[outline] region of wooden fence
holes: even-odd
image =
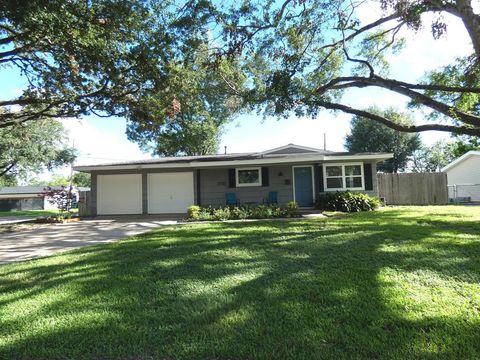
[[[78,204],[79,214],[80,217],[87,217],[91,215],[90,212],[90,191],[83,191],[79,192],[79,200]]]
[[[387,205],[418,205],[441,204],[446,204],[448,200],[447,177],[446,173],[403,173],[399,174],[377,174],[378,187],[380,199],[382,197]]]

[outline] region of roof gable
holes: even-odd
[[[327,153],[328,151],[315,148],[307,147],[293,144],[289,144],[284,146],[283,146],[258,153],[258,154],[265,155],[289,154],[304,154],[323,153]]]
[[[447,171],[458,164],[464,161],[473,156],[480,156],[480,151],[476,151],[472,150],[464,154],[460,157],[456,159],[441,169],[442,173],[443,172]]]

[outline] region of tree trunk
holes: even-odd
[[[475,14],[471,4],[471,0],[456,0],[457,6],[458,15],[462,20],[471,40],[476,54],[477,60],[480,60],[480,15]]]

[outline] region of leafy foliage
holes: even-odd
[[[480,142],[478,138],[472,137],[456,137],[454,141],[445,142],[440,140],[431,146],[423,146],[418,150],[414,152],[412,159],[412,171],[417,172],[433,172],[440,171],[445,166],[457,158],[468,152],[468,151],[480,149]]]
[[[456,158],[461,156],[467,152],[473,150],[479,150],[480,148],[480,137],[478,137],[458,136],[460,137],[457,137],[452,146],[452,155],[455,159]]]
[[[355,116],[351,122],[351,131],[345,140],[345,146],[349,151],[356,152],[390,152],[394,154],[392,159],[386,160],[378,165],[378,170],[385,172],[398,172],[406,169],[410,158],[414,152],[420,149],[421,145],[421,141],[418,134],[401,133],[386,126],[372,121],[363,117]],[[382,115],[391,119],[397,123],[408,125],[413,124],[413,120],[406,114],[400,113],[393,109],[389,109],[385,111],[381,111],[377,108],[370,108],[369,112]]]
[[[295,216],[298,210],[298,204],[294,202],[289,202],[284,208],[276,205],[259,205],[255,207],[229,206],[216,208],[212,207],[202,207],[194,205],[189,207],[187,212],[189,220],[200,221],[215,220],[219,221],[228,220],[251,219],[282,218]]]
[[[168,84],[168,88],[158,88],[142,98],[139,103],[130,113],[127,134],[130,140],[138,142],[143,149],[149,150],[155,155],[165,156],[188,155],[203,155],[214,154],[218,149],[222,127],[225,123],[229,122],[240,109],[240,101],[232,89],[241,85],[243,77],[235,67],[235,63],[222,62],[214,64],[209,68],[204,65],[207,61],[208,47],[203,47],[192,53],[193,60],[181,64],[171,65],[164,69]]]
[[[62,212],[69,212],[75,199],[75,195],[73,193],[71,188],[63,186],[59,189],[54,188],[49,186],[47,187],[42,195],[46,197],[47,201],[58,208]]]
[[[76,172],[78,173],[73,174],[72,181],[73,185],[77,187],[90,187],[91,185],[91,175],[88,173]]]
[[[17,186],[18,184],[18,182],[15,176],[5,174],[7,175],[0,176],[0,187],[6,187]]]
[[[212,16],[205,26],[205,32],[211,31],[214,35],[215,51],[211,52],[209,64],[216,61],[229,61],[238,63],[247,80],[234,90],[248,109],[260,112],[267,116],[287,117],[293,114],[316,117],[323,108],[366,118],[396,130],[410,133],[434,130],[474,136],[480,136],[479,96],[480,16],[468,0],[444,1],[389,0],[378,2],[329,1],[325,0],[301,1],[261,2],[248,0],[242,2],[227,4],[212,2]],[[404,31],[417,31],[425,25],[424,14],[433,13],[434,18],[430,25],[432,36],[436,39],[442,37],[448,30],[442,14],[454,15],[461,20],[472,43],[474,51],[467,57],[449,64],[445,68],[433,69],[422,79],[415,83],[388,77],[389,58],[401,50],[405,42],[400,35]],[[416,106],[431,114],[426,124],[401,124],[383,114],[373,113],[369,110],[351,106],[342,101],[343,94],[349,89],[362,89],[377,88],[406,97],[411,106]],[[359,13],[367,10],[378,14],[371,23],[361,23]]]
[[[349,212],[371,211],[377,209],[380,205],[380,199],[361,193],[355,193],[348,191],[345,192],[327,192],[319,195],[316,204],[316,208],[320,210],[337,211],[351,213]]]
[[[36,178],[27,180],[29,185],[37,185],[60,186],[69,186],[71,182],[73,186],[78,187],[91,187],[91,178],[90,174],[86,173],[76,172],[72,177],[68,176],[58,175],[53,175],[50,180],[44,181],[46,180],[41,180]]]
[[[61,123],[55,120],[46,119],[17,124],[6,129],[0,129],[0,177],[4,175],[17,176],[23,177],[28,173],[38,173],[46,169],[51,170],[57,167],[72,163],[76,157],[76,151],[64,144],[67,137],[63,127]]]
[[[142,1],[116,1],[102,0],[93,2],[76,0],[66,2],[59,0],[50,1],[32,0],[18,6],[18,2],[7,0],[0,3],[0,43],[6,51],[0,52],[0,68],[14,67],[27,77],[29,84],[20,97],[0,102],[0,107],[5,110],[0,116],[0,126],[43,117],[75,116],[93,111],[104,111],[107,115],[122,111],[122,99],[137,92],[141,86],[140,67],[146,67],[149,63],[147,54],[143,48],[141,38],[145,35],[152,10]],[[12,105],[22,106],[18,112]]]
[[[439,141],[431,146],[423,146],[418,150],[414,152],[412,159],[412,172],[438,172],[443,167],[455,159],[454,151],[455,143],[448,143],[441,141]]]

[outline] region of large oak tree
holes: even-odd
[[[393,158],[384,161],[377,166],[378,170],[384,172],[391,172],[395,173],[406,170],[409,164],[410,159],[415,152],[421,149],[421,142],[419,134],[403,133],[387,127],[385,125],[374,122],[364,117],[354,116],[351,122],[351,127],[350,132],[345,139],[345,147],[348,151],[355,152],[380,152],[393,153]],[[373,107],[367,109],[368,112],[394,120],[396,123],[409,126],[413,124],[413,120],[407,114],[401,113],[391,108],[383,111],[377,108]]]
[[[480,43],[480,15],[474,11],[471,0],[391,0],[371,1],[313,0],[269,2],[247,0],[230,6],[219,7],[214,21],[221,29],[216,31],[220,36],[215,41],[217,58],[242,59],[245,73],[250,80],[244,88],[231,88],[232,92],[242,97],[247,105],[268,115],[287,116],[292,113],[316,116],[321,109],[335,110],[370,119],[394,129],[407,132],[419,132],[433,130],[480,137],[479,97],[480,91],[479,77]],[[444,68],[430,69],[423,79],[413,83],[400,78],[389,78],[385,69],[388,65],[388,55],[401,50],[402,41],[399,35],[402,29],[413,32],[430,25],[433,38],[439,38],[449,31],[443,16],[454,16],[462,21],[472,45],[470,56],[456,60]],[[377,88],[404,96],[412,106],[425,110],[428,115],[427,122],[420,124],[400,124],[393,119],[372,112],[365,108],[353,107],[346,102],[342,96],[348,89],[366,89]],[[370,11],[374,12],[379,2],[378,17],[370,23],[361,23],[358,10],[370,6]],[[434,20],[427,24],[423,16],[428,13],[433,14]]]
[[[0,66],[18,68],[27,79],[29,85],[20,96],[0,101],[0,127],[43,117],[77,116],[94,112],[102,116],[119,115],[128,117],[132,129],[154,133],[168,121],[183,120],[177,109],[190,101],[178,87],[178,72],[171,69],[190,69],[194,66],[218,75],[216,80],[208,83],[208,91],[223,101],[234,103],[231,115],[243,110],[257,110],[267,115],[288,116],[292,114],[316,116],[324,108],[364,117],[400,131],[413,132],[436,130],[463,135],[480,136],[479,100],[480,16],[475,11],[470,0],[384,0],[371,2],[382,6],[378,18],[367,24],[359,20],[359,9],[369,5],[364,1],[322,0],[303,0],[222,2],[205,0],[163,2],[142,0],[48,1],[33,0],[19,6],[16,1],[7,0],[0,3]],[[415,83],[387,76],[388,55],[399,50],[402,43],[399,35],[402,29],[415,32],[422,26],[431,26],[432,36],[438,38],[448,31],[442,15],[460,18],[472,43],[471,54],[442,68],[433,69],[422,79]],[[349,105],[342,96],[347,90],[377,88],[405,96],[411,106],[428,110],[427,123],[406,125],[367,110]],[[192,89],[206,89],[191,72],[184,80]],[[198,90],[193,95],[207,112],[212,104]],[[437,17],[427,25],[422,16],[429,13]],[[201,64],[196,63],[198,58],[204,59]]]
[[[62,125],[59,121],[51,119],[43,119],[36,121],[32,121],[14,125],[0,130],[0,179],[5,179],[1,182],[13,183],[9,181],[18,177],[25,177],[33,173],[37,173],[70,164],[75,160],[77,154],[75,150],[65,143],[68,138]]]

